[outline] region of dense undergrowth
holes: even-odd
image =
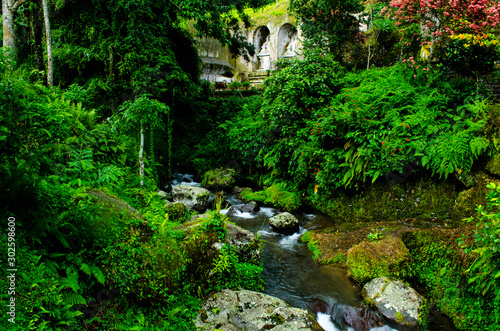
[[[235,288],[262,289],[261,266],[237,260],[238,256],[225,243],[224,217],[216,212],[199,227],[189,231],[179,226],[192,215],[188,214],[168,216],[165,203],[156,193],[156,183],[151,164],[146,167],[145,186],[139,186],[136,155],[138,137],[125,131],[117,130],[75,100],[75,89],[61,90],[31,83],[6,70],[4,62],[0,61],[0,90],[9,92],[0,94],[0,146],[2,162],[0,168],[2,196],[0,210],[3,216],[15,221],[13,236],[3,232],[2,244],[15,248],[15,275],[15,295],[2,291],[1,301],[5,303],[15,297],[15,324],[2,318],[1,329],[12,330],[191,330],[200,300],[220,288]],[[141,214],[120,211],[105,203],[92,192],[125,200]],[[225,244],[219,253],[211,247],[216,241]],[[2,277],[1,288],[8,288],[12,280]],[[2,254],[1,262],[7,265],[7,254]]]

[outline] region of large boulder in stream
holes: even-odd
[[[242,330],[249,331],[271,330],[276,331],[317,331],[322,330],[315,320],[313,315],[306,310],[291,307],[282,300],[265,294],[246,290],[236,291],[228,290],[224,290],[215,294],[205,302],[195,322],[196,327],[200,328],[201,330],[212,331],[216,329],[227,331],[238,331]]]
[[[254,213],[259,211],[261,209],[255,201],[250,201],[241,207],[240,210],[243,212],[247,212]]]
[[[289,235],[299,231],[299,222],[297,218],[288,212],[284,212],[273,217],[269,219],[269,223],[273,229],[277,232],[287,235]]]
[[[224,227],[226,231],[226,243],[227,243],[234,248],[240,262],[245,262],[260,265],[261,257],[262,255],[261,244],[259,240],[253,233],[234,224],[228,222],[224,222]],[[189,223],[185,223],[175,229],[183,231],[186,236],[191,236],[192,231],[202,226],[206,221],[210,222],[210,220],[213,216],[212,212],[203,214],[194,215]],[[219,251],[222,247],[223,243],[217,242],[211,247]]]
[[[417,293],[416,291],[400,281],[391,280],[386,277],[378,277],[363,286],[362,295],[365,301],[376,308],[383,316],[396,322],[401,325],[416,326],[419,324],[419,314],[427,314],[427,311],[421,311],[426,307],[424,298]]]
[[[187,207],[199,212],[204,212],[207,208],[209,204],[210,195],[210,191],[201,187],[192,186],[184,185],[177,185],[172,188],[172,197],[175,202],[179,202],[183,204]]]

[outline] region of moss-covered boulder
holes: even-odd
[[[299,222],[297,218],[291,214],[287,212],[285,212],[272,217],[269,221],[269,223],[273,229],[277,232],[288,235],[297,232],[299,229]]]
[[[391,280],[386,277],[378,277],[363,286],[362,295],[365,301],[371,305],[375,306],[380,313],[387,318],[401,325],[416,327],[419,323],[419,316],[429,313],[426,311],[425,299],[414,290],[402,282]]]
[[[125,214],[137,219],[143,219],[143,217],[136,209],[132,207],[126,202],[122,200],[112,196],[100,190],[94,190],[92,189],[87,191],[87,194],[91,195],[98,199],[101,203],[107,207],[111,213],[113,212],[121,214]]]
[[[485,172],[478,172],[475,177],[476,179],[477,185],[466,190],[460,192],[457,197],[455,203],[454,207],[455,211],[464,216],[468,216],[474,213],[477,205],[485,205],[486,201],[485,196],[491,190],[487,188],[486,189],[486,185],[492,182],[500,186],[500,180],[497,179]]]
[[[262,252],[260,242],[251,231],[249,231],[229,222],[225,222],[224,226],[226,230],[226,237],[227,241],[235,250],[239,260],[241,262],[251,263],[256,265],[260,264]]]
[[[488,162],[485,167],[485,171],[486,170],[492,174],[498,176],[500,176],[500,154],[498,151]]]
[[[353,279],[361,283],[364,283],[374,278],[385,276],[398,276],[402,270],[403,264],[409,257],[409,252],[400,237],[387,237],[379,241],[373,242],[365,241],[351,248],[348,252],[347,259],[348,273]]]
[[[169,219],[172,220],[178,221],[182,221],[186,215],[187,211],[187,207],[183,204],[179,202],[171,202],[167,201],[166,204],[165,209],[165,213],[169,215]]]
[[[230,169],[220,168],[208,171],[204,174],[203,179],[201,185],[203,187],[217,192],[230,189],[234,186],[235,182],[235,169]]]
[[[237,291],[227,290],[223,290],[210,297],[201,308],[200,312],[195,322],[196,327],[200,330],[204,330],[208,331],[219,330],[233,331],[240,330],[256,330],[295,331],[305,331],[322,330],[315,320],[313,315],[305,309],[295,308],[291,307],[282,300],[265,294],[246,290]]]
[[[285,184],[279,183],[274,184],[262,191],[253,192],[249,190],[243,190],[239,195],[240,199],[245,202],[254,201],[279,208],[286,211],[291,212],[300,208],[302,204],[300,196],[298,194],[288,190]]]
[[[183,204],[187,207],[192,209],[198,212],[204,212],[207,208],[209,204],[210,195],[210,191],[204,188],[186,185],[179,185],[173,187],[172,191],[172,195],[174,202],[179,202]]]

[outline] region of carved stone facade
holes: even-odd
[[[276,18],[264,24],[242,31],[247,38],[255,47],[255,54],[248,63],[242,57],[235,59],[232,58],[227,49],[223,48],[217,41],[209,38],[205,38],[198,41],[198,46],[200,55],[204,63],[203,74],[202,78],[214,82],[227,81],[225,82],[238,81],[245,81],[250,80],[253,86],[262,83],[263,79],[268,76],[270,70],[276,70],[276,61],[280,58],[290,58],[300,56],[300,32],[295,25],[289,22],[295,22],[286,14],[283,20]]]

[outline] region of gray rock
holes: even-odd
[[[354,329],[354,331],[360,331],[371,330],[374,328],[381,327],[385,324],[383,319],[375,312],[370,311],[366,307],[360,308],[345,306],[342,314],[344,321],[346,325]]]
[[[179,202],[183,204],[187,207],[200,212],[204,212],[207,208],[209,203],[210,193],[208,190],[200,187],[184,185],[173,186],[172,195],[174,202]]]
[[[207,300],[203,306],[195,322],[196,327],[206,330],[220,329],[226,331],[256,331],[272,329],[274,331],[304,331],[321,330],[311,313],[303,309],[293,308],[287,305],[283,300],[261,293],[244,290],[238,291],[224,290],[217,293]]]
[[[239,211],[237,207],[231,206],[228,210],[226,214],[228,216],[233,216],[237,215]]]
[[[245,262],[252,263],[258,265],[261,259],[261,250],[260,243],[253,233],[249,231],[231,223],[225,221],[225,228],[227,232],[227,241],[231,246],[235,248],[240,262]]]
[[[200,220],[207,219],[211,216],[208,214],[196,214],[191,217],[190,221],[195,221],[199,219]]]
[[[252,213],[257,212],[261,209],[255,201],[250,201],[239,209],[243,212],[248,212]]]
[[[156,193],[163,199],[167,199],[170,195],[166,192],[161,190],[158,190]]]
[[[299,230],[299,221],[291,213],[285,212],[272,217],[269,221],[269,223],[274,230],[280,233],[285,234],[293,234]]]
[[[419,295],[416,291],[400,281],[391,280],[386,277],[380,277],[372,280],[363,287],[362,294],[366,302],[375,306],[380,313],[387,318],[393,320],[401,325],[418,326],[418,313],[428,313],[419,311],[424,303],[423,297]]]
[[[243,190],[252,190],[249,188],[244,188],[237,186],[235,186],[232,191],[232,193],[236,194],[240,194]]]

